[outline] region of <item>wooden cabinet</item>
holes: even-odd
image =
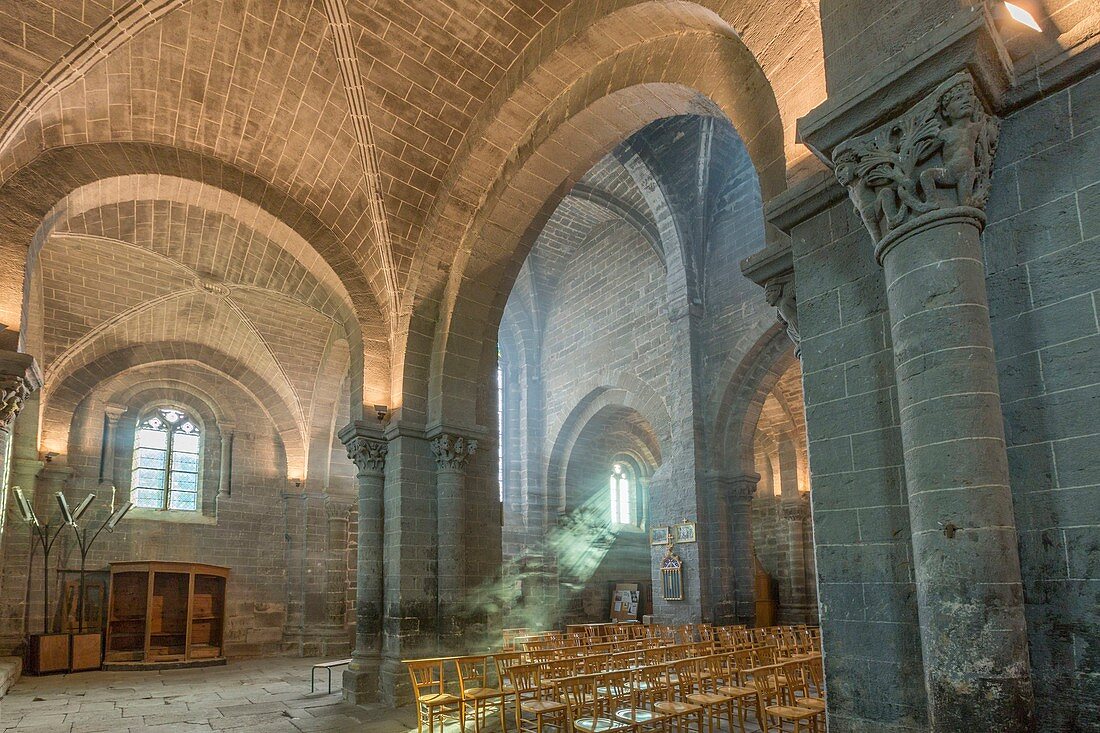
[[[229,569],[218,566],[190,563],[154,562],[111,563],[110,574],[111,589],[104,668],[117,670],[138,667],[163,668],[224,664],[225,595]]]

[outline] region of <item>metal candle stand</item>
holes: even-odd
[[[48,635],[50,622],[49,569],[49,555],[56,540],[65,526],[71,527],[76,535],[80,552],[78,611],[79,632],[84,632],[85,578],[86,559],[94,542],[105,529],[110,533],[134,505],[129,500],[118,509],[89,537],[90,528],[86,528],[82,531],[77,522],[94,502],[96,494],[89,494],[72,512],[63,493],[59,491],[55,495],[63,521],[50,538],[51,523],[41,524],[30,504],[19,487],[15,487],[14,491],[22,518],[31,528],[33,537],[37,539],[43,551],[43,598],[44,606],[43,633]]]

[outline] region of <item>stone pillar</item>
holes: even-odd
[[[324,505],[326,521],[325,548],[325,621],[332,629],[334,638],[346,640],[348,579],[348,533],[352,504],[350,498],[328,496]],[[338,640],[335,645],[340,646]]]
[[[348,456],[357,466],[358,498],[356,588],[356,639],[351,663],[343,674],[343,698],[354,704],[377,701],[379,697],[379,669],[381,662],[381,642],[383,611],[384,477],[388,446],[379,429],[373,428],[363,421],[355,421],[340,431],[339,438],[347,448]]]
[[[0,628],[5,630],[0,636],[0,655],[15,652],[28,632],[39,630],[28,628],[28,606],[30,571],[29,559],[31,545],[29,531],[22,521],[14,500],[9,497],[14,487],[21,487],[30,502],[34,503],[37,474],[44,464],[33,458],[20,457],[13,433],[17,418],[26,402],[42,385],[42,375],[36,362],[30,355],[9,351],[0,351],[0,587]]]
[[[805,557],[805,540],[804,525],[808,515],[808,506],[801,496],[798,483],[798,459],[794,438],[788,436],[779,441],[778,452],[780,467],[780,516],[785,520],[787,537],[786,597],[781,599],[780,610],[781,620],[788,622],[806,622],[808,593]]]
[[[125,406],[108,404],[104,407],[105,419],[103,439],[102,462],[99,484],[115,485],[116,479],[115,473],[117,432],[119,418],[128,410]]]
[[[980,240],[999,123],[982,108],[969,73],[955,74],[893,122],[837,145],[832,157],[838,182],[844,185],[876,244],[876,256],[884,268],[890,317],[930,725],[932,732],[992,730],[1012,732],[1030,731],[1033,704],[1019,560]]]
[[[441,652],[460,645],[464,629],[462,605],[466,589],[465,520],[464,492],[466,467],[477,450],[477,440],[451,434],[443,433],[431,439],[431,448],[437,464],[436,482],[437,494],[437,546],[438,632]]]
[[[732,575],[734,586],[735,615],[738,623],[752,624],[755,616],[755,595],[754,591],[755,563],[752,537],[751,504],[761,475],[753,473],[730,477],[726,483],[725,493],[728,510],[729,535],[731,539],[731,555]]]
[[[805,528],[809,513],[809,503],[800,496],[790,499],[784,497],[780,504],[780,515],[787,523],[789,601],[785,606],[781,605],[780,610],[783,620],[792,623],[809,623],[812,619],[812,611],[809,601],[810,592],[807,573],[806,552],[807,545]]]

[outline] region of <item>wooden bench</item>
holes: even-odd
[[[333,669],[350,664],[352,660],[348,659],[337,660],[318,663],[312,666],[311,675],[311,695],[315,689],[315,674],[318,669],[325,669],[328,674],[328,679],[327,688],[328,694],[331,694],[331,677]]]

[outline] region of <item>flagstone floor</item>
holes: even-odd
[[[318,671],[319,692],[310,694],[309,674],[315,660],[279,658],[234,662],[222,667],[188,670],[137,672],[97,672],[41,677],[23,676],[0,704],[0,731],[14,733],[183,733],[206,731],[235,731],[239,733],[300,733],[309,732],[404,733],[417,730],[414,708],[358,707],[341,702],[338,673],[333,673],[334,693],[325,693],[325,672]]]

